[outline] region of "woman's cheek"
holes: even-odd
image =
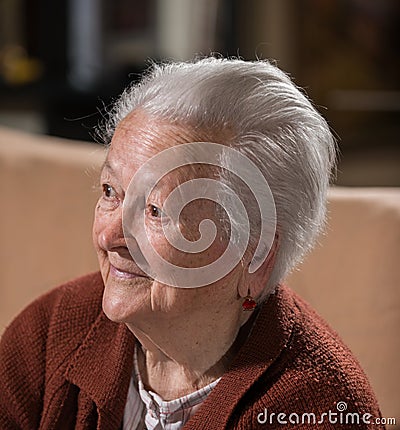
[[[173,245],[169,242],[162,229],[156,229],[147,228],[146,232],[148,244],[152,249],[161,259],[169,262],[174,264],[176,259],[174,257],[175,249]]]

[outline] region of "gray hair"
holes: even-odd
[[[239,151],[256,164],[268,182],[275,201],[279,242],[274,267],[265,292],[270,291],[289,274],[311,248],[324,224],[326,213],[326,196],[336,156],[336,142],[326,122],[313,106],[307,97],[284,72],[268,61],[249,62],[236,59],[204,58],[190,62],[168,63],[153,66],[141,82],[126,89],[114,105],[103,131],[106,139],[110,139],[119,123],[132,111],[139,108],[153,116],[189,125],[216,135],[223,129],[230,130],[233,137],[225,144]],[[232,182],[226,172],[221,175],[221,181]]]

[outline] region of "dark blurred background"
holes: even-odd
[[[0,0],[0,124],[35,132],[82,140],[93,140],[93,128],[100,119],[102,111],[128,83],[134,81],[149,64],[150,59],[157,61],[164,59],[191,59],[196,54],[219,53],[224,56],[240,56],[246,59],[275,58],[279,66],[290,73],[297,84],[306,90],[338,136],[341,155],[337,183],[341,185],[382,186],[400,186],[400,109],[399,56],[400,1],[396,0],[68,0]]]

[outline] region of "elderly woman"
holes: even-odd
[[[317,424],[322,428],[338,428],[352,422],[358,428],[380,428],[372,424],[380,412],[369,383],[354,357],[324,321],[282,282],[313,244],[324,221],[327,186],[335,160],[335,143],[327,125],[303,93],[277,67],[266,61],[250,62],[209,58],[189,63],[173,63],[154,67],[139,84],[128,88],[117,101],[103,130],[111,142],[101,174],[101,194],[95,212],[93,236],[101,273],[90,274],[54,289],[24,310],[7,329],[1,343],[0,378],[0,421],[2,429],[209,429],[306,428]]]

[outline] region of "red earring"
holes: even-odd
[[[242,304],[242,309],[245,311],[251,311],[255,309],[257,305],[256,301],[249,295],[247,296],[246,296]]]

